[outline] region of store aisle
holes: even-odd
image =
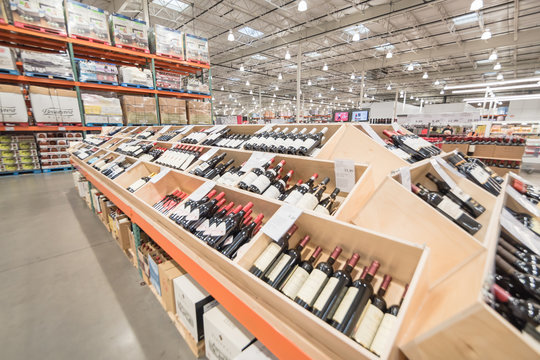
[[[97,217],[92,214],[74,187],[71,172],[61,173],[0,177],[0,228],[2,232],[0,258],[0,325],[0,348],[5,359],[113,359],[193,359],[194,357],[147,286],[141,286],[139,276]]]

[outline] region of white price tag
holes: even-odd
[[[188,125],[184,127],[183,127],[179,133],[180,134],[184,134],[190,131],[193,127],[193,125]]]
[[[210,180],[211,181],[207,181],[204,183],[192,193],[189,195],[187,199],[197,201],[201,199],[207,194],[214,188],[216,184],[215,182]]]
[[[58,130],[60,131],[64,131],[67,129],[64,127],[58,127]]]
[[[399,169],[399,171],[401,179],[401,183],[409,192],[411,189],[411,185],[412,185],[411,181],[411,177],[410,170],[408,167],[403,167]]]
[[[161,167],[159,174],[154,175],[150,180],[150,182],[154,184],[156,183],[166,175],[170,172],[170,170],[172,169],[168,168]]]
[[[346,159],[336,159],[334,164],[335,172],[335,179],[336,187],[345,192],[350,192],[353,188],[356,182],[354,161]]]
[[[383,146],[386,146],[386,144],[380,137],[371,127],[369,124],[361,122],[359,124],[372,139],[378,143]]]
[[[275,241],[279,240],[289,229],[295,222],[302,213],[302,210],[296,207],[286,204],[281,206],[271,218],[266,223],[261,230],[267,235]]]
[[[14,131],[15,129],[15,128],[11,126],[7,126],[5,127],[6,131]]]
[[[257,152],[253,152],[253,153],[250,158],[246,162],[242,168],[242,171],[247,172],[254,168],[262,166],[264,164],[275,156],[275,154],[269,153]]]
[[[506,189],[507,194],[510,196],[528,211],[536,217],[540,217],[540,211],[537,209],[539,208],[529,201],[511,186],[509,184]]]
[[[215,154],[216,154],[219,149],[220,148],[212,148],[199,157],[199,160],[203,161],[203,162],[208,160]]]
[[[431,160],[430,158],[430,162],[437,174],[453,189],[458,188],[457,184],[453,181],[453,180],[442,168],[437,161],[438,157],[437,159],[432,158]]]
[[[171,127],[171,125],[168,125],[164,127],[157,133],[160,134],[167,132]]]
[[[136,166],[141,163],[141,160],[137,160],[137,161],[127,168],[126,171],[127,172],[129,171]]]
[[[501,215],[500,222],[502,227],[503,227],[516,239],[520,241],[538,255],[540,255],[540,241],[539,237],[515,218],[511,214],[507,209],[503,209]]]

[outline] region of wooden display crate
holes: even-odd
[[[442,151],[447,153],[456,150],[466,155],[469,149],[469,144],[463,143],[465,144],[457,144],[459,143],[451,144],[443,143],[441,147],[441,149]]]
[[[527,334],[520,332],[486,303],[485,298],[491,287],[497,243],[501,229],[500,222],[500,214],[504,205],[518,211],[533,214],[505,193],[498,198],[493,210],[496,215],[492,219],[486,243],[487,251],[477,256],[470,262],[462,266],[449,277],[426,293],[422,310],[408,328],[407,334],[402,339],[402,350],[411,359],[503,359],[513,358],[528,359],[540,359],[540,343]]]
[[[133,162],[133,158],[127,158],[126,156],[127,161],[132,163],[133,165],[115,179],[114,178],[114,182],[123,188],[127,190],[128,187],[136,181],[153,173],[158,174],[162,169],[158,166],[150,163],[144,162]]]

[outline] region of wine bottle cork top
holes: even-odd
[[[413,184],[411,184],[411,189],[413,193],[418,194],[420,192],[420,188],[417,186]]]
[[[312,255],[312,257],[317,258],[320,254],[322,250],[323,249],[319,246],[317,246],[317,247],[314,251]]]
[[[207,195],[208,199],[209,198],[213,197],[216,193],[218,191],[214,190],[211,190]]]
[[[227,200],[223,198],[221,199],[217,202],[216,207],[218,207],[218,208],[222,206],[226,201]]]
[[[511,295],[505,290],[498,285],[496,284],[494,284],[492,288],[493,291],[495,296],[497,299],[498,300],[504,303],[508,302],[508,301],[511,297]]]
[[[256,217],[254,221],[258,223],[261,222],[264,217],[264,214],[260,213],[262,214],[260,214]]]
[[[360,258],[359,254],[355,253],[354,253],[350,259],[348,260],[347,264],[352,267],[355,267]]]
[[[234,202],[231,201],[225,208],[228,212],[234,205]]]
[[[239,205],[234,209],[233,213],[236,214],[242,209],[242,205]]]
[[[299,227],[295,224],[293,224],[289,229],[287,232],[288,236],[289,235],[295,234],[294,233],[298,228]]]
[[[367,273],[369,268],[368,266],[364,266],[361,274],[360,279],[364,279]]]
[[[332,258],[336,259],[341,253],[342,252],[342,248],[338,246],[338,247],[335,248],[331,255]]]
[[[307,246],[306,245],[310,240],[310,236],[308,235],[307,235],[301,240],[300,245],[303,247]]]
[[[218,194],[215,198],[215,200],[219,200],[218,201],[224,198],[225,194],[226,193],[222,192]]]
[[[318,177],[318,173],[314,173],[312,176],[312,178],[317,179]]]
[[[381,289],[387,290],[388,287],[391,281],[392,281],[392,277],[390,275],[386,274],[387,275],[384,275],[382,284],[381,285]]]
[[[253,207],[253,203],[252,202],[248,202],[244,207],[243,210],[246,211],[247,211]]]
[[[376,272],[377,272],[379,267],[380,267],[380,264],[377,260],[373,261],[368,269],[367,273],[368,273],[373,276],[375,276]]]

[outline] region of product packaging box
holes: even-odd
[[[67,80],[73,80],[73,73],[71,65],[70,56],[66,53],[44,53],[35,51],[23,50],[20,52],[23,65],[23,69],[26,74],[37,74],[55,77]]]
[[[92,61],[88,60],[78,60],[79,76],[79,80],[85,82],[101,82],[107,84],[118,85],[118,69],[116,65],[108,63]]]
[[[152,72],[148,69],[142,69],[137,67],[125,66],[119,66],[119,73],[121,82],[126,84],[133,85],[142,85],[153,89],[153,81]]]
[[[155,49],[154,50],[156,54],[170,56],[180,60],[185,60],[184,49],[184,36],[182,32],[175,30],[159,25],[155,25],[153,31],[154,36],[153,36]]]
[[[208,44],[208,40],[204,38],[189,34],[186,34],[185,39],[185,45],[186,61],[193,61],[208,64],[210,63],[209,58]]]
[[[81,95],[84,107],[85,119],[87,124],[123,124],[123,119],[122,108],[120,103],[120,99],[113,95],[107,96],[103,96],[95,94],[83,93]]]
[[[55,123],[80,124],[81,120],[76,92],[71,90],[68,90],[31,86],[29,92],[34,118],[37,123]]]
[[[0,24],[7,24],[8,22],[7,14],[5,9],[4,4],[1,0],[0,2]]]
[[[176,307],[174,289],[174,285],[173,283],[174,279],[187,273],[173,260],[172,260],[162,264],[158,265],[159,273],[160,285],[162,300],[164,306],[166,310],[176,315]]]
[[[211,111],[211,102],[188,101],[187,104],[188,116],[189,124],[195,125],[198,124],[212,124]]]
[[[206,94],[209,94],[209,85],[202,82],[198,79],[194,77],[190,77],[188,78],[187,79],[186,86],[187,90],[194,92]]]
[[[16,64],[11,48],[3,46],[0,46],[0,69],[17,71]]]
[[[57,34],[66,34],[66,28],[64,14],[63,0],[10,0],[10,7],[13,24],[20,27],[32,27],[48,29]]]
[[[206,355],[209,360],[230,360],[234,359],[255,340],[254,336],[246,329],[219,304],[204,314],[204,331]]]
[[[161,120],[161,124],[187,124],[186,101],[181,99],[160,97],[159,100],[159,105]]]
[[[239,355],[234,358],[234,360],[278,360],[260,341],[256,341],[250,345],[243,351]]]
[[[210,309],[210,307],[215,306],[213,299],[189,274],[184,275],[173,279],[176,307],[176,311],[179,321],[185,326],[196,341],[201,340],[204,336],[205,332],[203,329],[203,314]]]
[[[129,233],[131,230],[131,221],[126,217],[121,219],[116,218],[117,228],[117,240],[119,245],[122,250],[126,250],[128,249],[130,245],[129,238]]]
[[[111,14],[110,19],[114,45],[119,46],[132,47],[137,48],[149,53],[148,42],[148,29],[146,24],[144,21],[136,19],[132,19],[123,15],[117,14]]]
[[[185,89],[185,85],[184,76],[177,73],[172,72],[160,71],[156,71],[156,84],[158,88],[170,89],[183,91]]]
[[[24,97],[19,86],[9,85],[0,85],[0,122],[5,123],[28,123],[28,112],[24,98]]]
[[[129,95],[123,95],[121,99],[122,108],[124,116],[128,125],[131,124],[157,124],[156,103],[154,97],[149,97]]]
[[[66,5],[66,15],[68,27],[68,33],[70,37],[97,40],[106,44],[110,45],[111,43],[109,32],[108,19],[108,12],[105,11],[96,7],[70,0],[67,0]]]
[[[152,285],[161,297],[161,293],[160,282],[158,264],[155,262],[151,255],[148,255],[148,259],[149,275],[150,281]]]

